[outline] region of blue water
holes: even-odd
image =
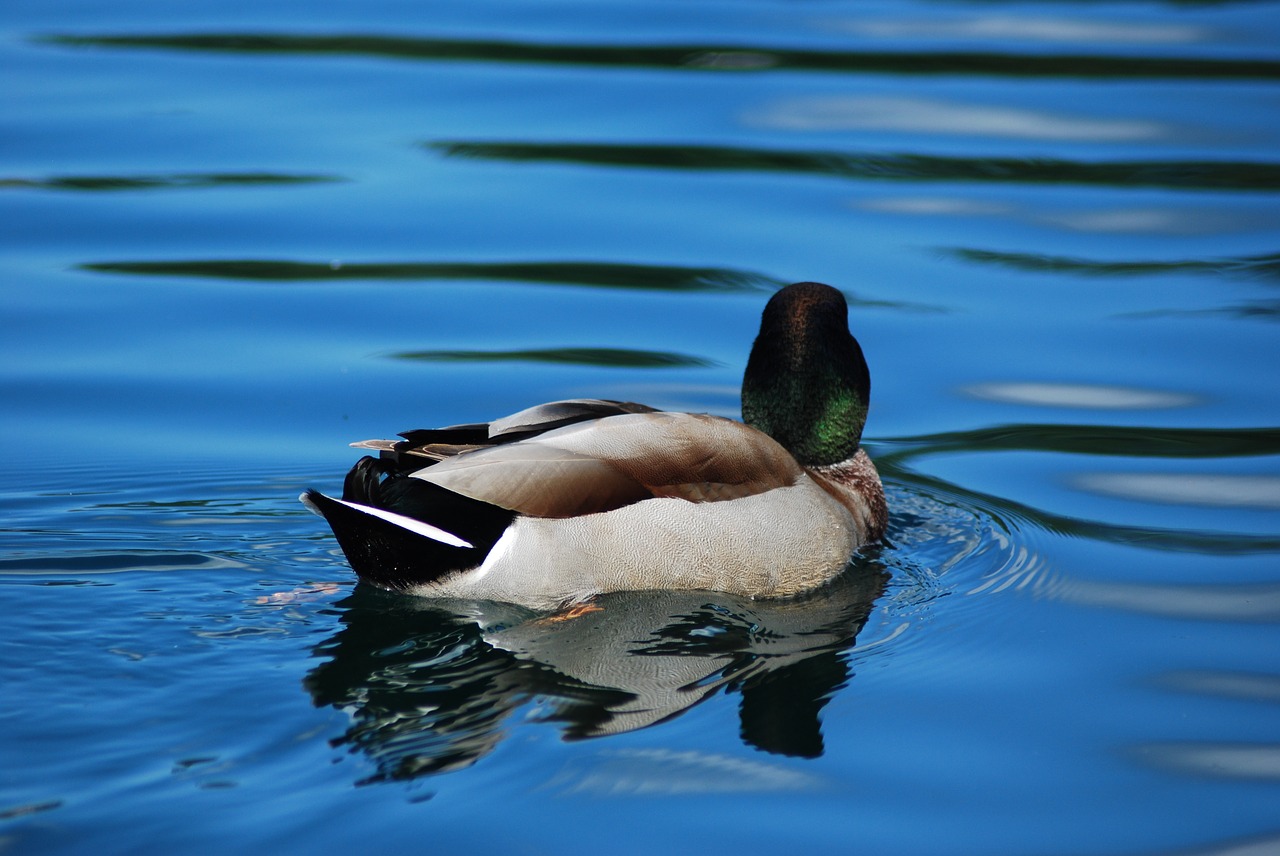
[[[0,590],[5,608],[0,644],[0,853],[341,852],[732,852],[1251,854],[1280,850],[1280,291],[1280,3],[881,2],[611,3],[78,3],[55,0],[0,10],[0,294]],[[750,603],[719,595],[615,595],[601,611],[559,626],[499,605],[422,602],[358,588],[327,528],[295,500],[306,485],[334,491],[356,456],[348,441],[501,415],[544,400],[590,395],[736,416],[740,375],[765,299],[780,284],[807,278],[841,286],[874,378],[867,442],[886,482],[893,519],[886,543],[863,552],[836,586],[794,603]]]

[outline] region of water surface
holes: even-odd
[[[408,849],[642,853],[774,848],[778,852],[1228,854],[1280,848],[1280,400],[1274,380],[1280,312],[1280,5],[1274,2],[474,3],[187,3],[178,8],[133,0],[99,9],[62,1],[5,10],[0,20],[6,75],[0,151],[4,334],[0,339],[0,586],[7,609],[1,645],[0,852],[34,853]],[[808,278],[843,288],[875,381],[866,440],[887,485],[893,520],[886,542],[862,552],[837,584],[791,603],[750,602],[716,594],[620,595],[563,626],[500,604],[418,602],[357,587],[326,527],[295,501],[304,486],[336,491],[356,455],[345,443],[413,428],[486,419],[551,399],[594,395],[731,415],[761,307],[776,287]]]

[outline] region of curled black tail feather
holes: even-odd
[[[396,469],[393,464],[366,455],[355,464],[345,477],[342,498],[347,501],[383,508],[381,497],[381,481],[383,476],[395,473]]]
[[[437,581],[451,574],[478,566],[515,517],[513,512],[456,494],[436,485],[411,477],[392,461],[366,457],[357,462],[344,481],[343,500],[388,511],[427,523],[467,541],[472,547],[455,547],[350,507],[310,489],[303,499],[325,517],[353,569],[361,579],[386,589],[400,590]]]

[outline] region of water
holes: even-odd
[[[0,853],[422,849],[530,852],[750,850],[903,853],[1261,853],[1280,848],[1280,476],[1277,384],[1280,3],[784,3],[152,4],[11,4],[0,17],[5,76],[0,185],[3,260],[0,585],[6,608],[0,647]],[[781,282],[822,279],[844,288],[874,379],[867,442],[886,480],[893,518],[886,544],[864,552],[839,584],[793,604],[749,603],[718,595],[624,595],[564,626],[497,605],[419,602],[357,588],[326,528],[295,501],[303,486],[334,490],[354,457],[347,441],[504,414],[539,401],[590,394],[735,416],[740,375],[764,300]]]

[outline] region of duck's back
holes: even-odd
[[[838,573],[861,541],[860,526],[847,507],[811,478],[780,445],[764,434],[735,421],[700,414],[650,413],[618,416],[552,431],[530,440],[458,456],[414,475],[477,500],[499,504],[519,515],[478,568],[410,589],[420,594],[515,601],[535,606],[552,606],[608,591],[651,589],[708,589],[754,596],[783,596],[815,587]]]

